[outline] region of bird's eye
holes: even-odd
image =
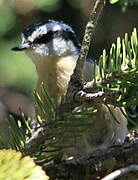
[[[51,41],[53,37],[53,35],[52,31],[50,31],[46,34],[42,34],[44,35],[37,37],[34,41],[34,43],[38,44],[42,44],[47,43]]]

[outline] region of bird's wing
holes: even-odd
[[[94,76],[94,61],[92,59],[88,58],[85,60],[85,61],[83,69],[83,80],[87,82],[88,82],[92,80]],[[98,67],[96,64],[96,71],[98,71]]]

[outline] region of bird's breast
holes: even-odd
[[[39,78],[39,84],[43,82],[47,87],[50,95],[54,98],[55,101],[58,105],[60,102],[61,96],[65,94],[68,86],[68,83],[75,67],[77,57],[67,56],[63,57],[48,57],[44,59],[40,59],[40,61],[35,61],[38,74]]]

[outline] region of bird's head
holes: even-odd
[[[79,46],[77,42],[75,34],[73,30],[70,26],[58,21],[49,20],[46,22],[38,23],[34,23],[26,27],[23,32],[21,36],[21,44],[13,48],[12,49],[12,50],[19,51],[24,51],[28,54],[26,55],[32,56],[32,54],[38,58],[38,56],[44,57],[47,56],[59,56],[74,55],[74,56],[78,55],[79,50]]]

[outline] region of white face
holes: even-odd
[[[57,37],[59,38],[55,38],[51,40],[51,41],[46,44],[42,44],[34,45],[32,48],[25,50],[26,54],[32,59],[33,56],[33,61],[39,58],[43,58],[49,56],[65,56],[70,55],[75,56],[79,54],[78,50],[74,45],[74,43],[70,40],[67,41],[61,37]]]
[[[34,60],[32,61],[37,61],[37,59],[44,59],[45,57],[52,56],[66,56],[70,55],[73,56],[77,56],[79,53],[78,47],[76,47],[76,45],[72,39],[74,32],[71,27],[63,23],[62,23],[55,21],[51,21],[48,23],[42,24],[40,23],[31,25],[26,28],[22,35],[22,44],[20,44],[24,47],[28,47],[30,48],[25,48],[23,49],[30,58]]]

